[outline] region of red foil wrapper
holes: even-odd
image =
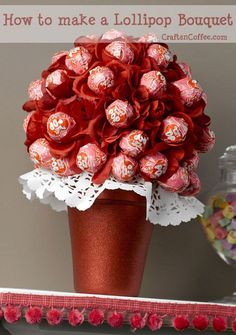
[[[129,101],[124,101],[117,99],[107,107],[105,111],[108,122],[113,126],[119,128],[123,128],[128,127],[132,118],[134,114],[133,107],[127,102]]]
[[[114,84],[114,72],[107,67],[103,66],[98,66],[89,71],[90,74],[88,78],[88,87],[94,92],[99,95],[100,94],[104,93],[107,89],[111,88]]]
[[[188,125],[184,119],[178,117],[170,116],[163,120],[162,125],[161,135],[160,136],[163,141],[169,144],[178,144],[184,142],[184,139],[185,141],[188,130]]]
[[[176,173],[175,173],[169,178],[164,182],[161,182],[159,181],[160,186],[167,191],[171,192],[175,192],[179,193],[184,191],[189,185],[190,181],[189,174],[186,168],[180,167],[177,171]]]
[[[118,180],[122,182],[124,182],[132,180],[136,173],[138,165],[136,161],[132,158],[121,153],[116,157],[114,159],[112,165],[112,173],[114,177]]]
[[[139,39],[138,42],[143,43],[155,43],[159,42],[159,39],[157,35],[153,33],[148,33],[150,34],[146,34]]]
[[[72,169],[71,169],[69,161],[67,158],[58,159],[54,158],[53,157],[50,163],[50,167],[51,171],[52,171],[56,174],[60,176],[68,176],[76,174],[74,173],[76,172]]]
[[[199,193],[201,189],[201,183],[199,178],[197,174],[193,171],[189,174],[189,176],[190,182],[187,188],[183,191],[179,193],[179,195],[184,196],[191,196],[195,195]]]
[[[47,125],[47,132],[48,134],[54,141],[59,142],[69,134],[76,124],[75,119],[66,114],[61,112],[58,112],[53,114],[48,118]]]
[[[36,111],[31,111],[33,112],[29,112],[27,116],[24,120],[23,124],[23,128],[26,134],[27,132],[28,126],[31,118],[32,116],[35,112]]]
[[[36,168],[44,168],[49,169],[50,167],[51,161],[53,157],[52,156],[50,152],[49,143],[45,138],[40,138],[34,142],[30,147],[29,150],[29,154],[31,159],[35,165]]]
[[[48,90],[53,96],[58,98],[63,97],[68,97],[68,96],[71,92],[71,81],[69,77],[67,75],[66,71],[60,69],[55,71],[48,75],[46,79],[45,86]]]
[[[187,77],[182,79],[181,79],[173,83],[173,85],[179,89],[180,95],[183,103],[187,106],[192,106],[192,105],[200,100],[203,94],[203,91],[197,81]]]
[[[106,46],[105,50],[111,55],[119,60],[123,63],[126,64],[130,64],[133,62],[134,58],[134,53],[130,46],[124,41],[115,41]]]
[[[158,71],[151,71],[144,74],[143,75],[140,82],[140,85],[145,86],[147,90],[152,97],[156,97],[158,98],[162,96],[166,89],[166,80],[162,73]]]
[[[81,75],[87,71],[89,67],[89,65],[92,59],[92,56],[88,50],[82,46],[78,46],[78,47],[71,49],[66,57],[65,62],[66,65],[68,69],[74,71],[76,74]]]
[[[28,95],[30,100],[36,100],[36,101],[40,100],[43,96],[43,90],[42,86],[45,80],[41,79],[40,80],[32,81],[29,86],[28,89]]]
[[[139,168],[142,174],[143,174],[149,178],[153,179],[157,179],[158,178],[166,172],[168,166],[168,162],[167,157],[160,153],[155,153],[157,154],[152,154],[144,156],[140,161],[139,164]]]
[[[114,29],[110,29],[110,30],[106,32],[102,35],[101,40],[109,40],[109,41],[117,39],[125,39],[128,37],[122,32]]]
[[[183,163],[183,167],[185,167],[189,172],[197,169],[199,162],[199,158],[200,160],[198,152],[195,149],[192,154],[192,156],[187,159],[185,159]]]
[[[152,58],[157,62],[158,66],[165,68],[168,67],[169,64],[171,59],[171,55],[170,51],[166,48],[159,44],[153,44],[148,48],[147,53],[147,55]]]
[[[90,173],[95,173],[103,166],[106,161],[107,157],[105,153],[95,144],[90,143],[80,148],[76,159],[77,167],[83,171],[86,171]]]
[[[192,73],[191,69],[188,64],[183,62],[179,62],[178,64],[181,69],[183,73],[186,77],[190,78],[192,77]]]
[[[139,130],[133,130],[128,134],[122,137],[119,144],[124,154],[134,157],[138,156],[140,153],[144,152],[148,142],[148,137],[143,131]]]
[[[60,58],[68,55],[68,51],[58,51],[60,52],[56,52],[53,56],[51,60],[51,64],[53,64],[57,62]]]
[[[200,152],[205,153],[209,151],[214,147],[216,139],[215,140],[215,135],[213,131],[208,128],[204,128],[206,129],[201,129],[200,138],[196,143],[195,148]]]

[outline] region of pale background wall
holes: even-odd
[[[24,135],[22,129],[23,113],[20,108],[26,97],[26,89],[29,82],[38,77],[42,69],[46,66],[52,54],[56,51],[71,46],[59,45],[26,45],[0,45],[0,134],[1,174],[0,211],[1,215],[0,236],[0,287],[11,287],[68,291],[73,290],[70,246],[66,214],[58,214],[38,202],[30,203],[24,198],[17,180],[18,176],[32,168],[23,145]],[[144,278],[142,290],[142,296],[167,298],[205,300],[217,298],[232,292],[236,281],[236,271],[223,263],[209,246],[197,221],[174,228],[164,228],[156,227],[152,241]],[[213,127],[217,136],[217,145],[211,153],[202,157],[199,170],[205,191],[217,182],[217,158],[227,145],[236,143],[235,129],[236,125],[235,108],[236,89],[235,84],[236,71],[235,64],[236,44],[207,44],[179,44],[170,46],[180,58],[191,64],[194,74],[208,93],[209,101],[208,113],[213,117]],[[17,1],[17,4],[66,4],[64,0],[46,1]],[[150,4],[190,4],[190,1],[149,1]],[[193,1],[192,4],[226,4],[222,1],[211,1]],[[87,4],[87,1],[74,1],[70,0],[68,4]],[[0,0],[0,4],[14,4],[15,1]],[[109,2],[103,1],[94,1],[90,4],[104,4]],[[236,1],[228,1],[227,4],[236,4]],[[143,0],[135,3],[144,4]]]

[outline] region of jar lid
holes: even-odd
[[[236,144],[234,145],[228,146],[225,151],[223,155],[219,157],[219,166],[220,168],[229,167],[235,167],[236,170]]]

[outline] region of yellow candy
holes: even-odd
[[[232,244],[236,244],[236,236],[234,232],[232,231],[228,233],[230,234],[227,235],[227,239],[228,243]]]
[[[222,213],[223,212],[224,217],[229,218],[227,219],[232,219],[235,215],[235,214],[232,207],[229,205],[228,205],[223,209]]]
[[[212,229],[208,226],[205,230],[208,238],[210,242],[215,240],[216,237]]]
[[[221,205],[220,203],[220,208],[223,209],[229,204],[225,201],[222,201]]]
[[[206,218],[201,216],[200,219],[201,224],[205,227],[209,226],[210,222],[209,223],[209,219]]]

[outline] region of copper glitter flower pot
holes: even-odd
[[[145,204],[145,199],[135,193],[121,190],[110,191],[106,189],[98,198],[92,207],[85,211],[79,211],[73,208],[68,208],[69,219],[72,249],[75,291],[83,293],[113,295],[138,296],[140,290],[147,252],[153,229],[153,225],[145,220],[146,209]]]

